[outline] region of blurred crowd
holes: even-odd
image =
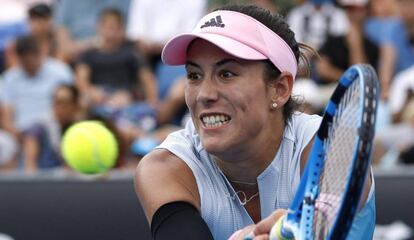
[[[183,66],[173,67],[162,64],[160,56],[163,45],[174,35],[191,30],[202,16],[217,5],[228,3],[246,3],[255,4],[284,15],[299,41],[312,47],[320,54],[311,61],[311,75],[304,73],[297,77],[294,87],[294,96],[303,99],[303,111],[320,114],[342,73],[351,65],[357,63],[369,63],[377,70],[381,89],[381,99],[373,157],[373,164],[384,167],[414,162],[414,1],[410,0],[247,0],[243,1],[183,0],[1,0],[0,5],[0,171],[16,170],[28,173],[44,169],[65,168],[60,152],[60,142],[65,131],[74,123],[84,120],[100,120],[113,131],[119,142],[120,155],[117,164],[119,168],[135,167],[138,159],[162,141],[168,133],[181,128],[189,118],[184,98],[186,72]]]

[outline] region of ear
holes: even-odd
[[[292,74],[288,72],[282,72],[279,77],[279,78],[275,80],[270,82],[271,94],[271,100],[272,102],[276,102],[278,106],[282,106],[287,102],[291,95],[294,81]]]

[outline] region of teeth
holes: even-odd
[[[220,126],[227,123],[230,119],[228,116],[222,115],[216,115],[212,116],[206,116],[202,118],[202,120],[205,126],[209,128],[219,127]]]

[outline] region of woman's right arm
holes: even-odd
[[[155,240],[170,239],[213,239],[207,225],[202,218],[200,214],[200,199],[195,178],[190,168],[179,158],[166,150],[160,149],[152,152],[143,158],[137,166],[135,178],[135,189],[148,221],[150,223],[152,235]]]

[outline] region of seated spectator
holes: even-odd
[[[23,147],[24,168],[26,172],[33,172],[39,169],[49,169],[58,167],[63,165],[63,160],[60,151],[61,138],[67,128],[77,120],[79,107],[79,94],[77,89],[71,85],[59,85],[53,95],[53,110],[40,121],[24,131],[22,143]]]
[[[316,64],[320,82],[324,84],[331,83],[336,83],[347,68],[354,64],[361,63],[370,63],[375,69],[377,65],[379,53],[378,46],[367,38],[363,28],[368,15],[368,0],[340,0],[339,2],[344,8],[350,23],[350,27],[345,35],[337,36],[329,36],[319,51],[320,57]]]
[[[19,64],[5,72],[3,88],[0,97],[0,117],[3,128],[11,134],[17,139],[21,140],[21,133],[51,111],[53,92],[58,85],[65,83],[69,84],[73,82],[73,77],[70,68],[66,65],[58,61],[51,58],[42,58],[40,47],[37,39],[32,36],[26,36],[18,39],[16,43],[16,48]]]
[[[0,10],[0,75],[5,70],[6,64],[5,55],[6,49],[10,43],[20,36],[26,35],[28,31],[26,20],[26,1],[6,0],[2,0]]]
[[[51,7],[43,3],[39,3],[29,8],[28,13],[29,20],[28,21],[30,34],[38,41],[40,48],[41,55],[44,57],[50,56],[51,57],[56,57],[57,46],[53,27],[52,22],[52,11]],[[15,43],[11,43],[6,50],[6,64],[7,68],[11,67],[16,66],[18,61],[15,52]]]
[[[139,49],[141,49],[147,58],[150,65],[155,72],[156,65],[160,63],[160,56],[163,47],[170,38],[175,35],[184,32],[191,31],[194,26],[196,25],[198,20],[202,17],[206,10],[207,4],[207,0],[177,0],[173,1],[157,0],[131,0],[128,19],[127,30],[127,35],[129,39],[136,41]]]
[[[412,152],[411,148],[414,146],[414,64],[411,67],[396,75],[391,84],[389,99],[389,109],[393,123],[387,127],[376,133],[373,160],[374,164],[389,165],[398,163],[400,154],[401,152],[405,162],[411,162],[406,159]]]
[[[390,93],[389,104],[389,108],[392,118],[393,123],[400,123],[408,120],[405,116],[407,112],[412,111],[412,109],[408,108],[409,104],[414,98],[414,65],[407,69],[396,75],[394,79],[391,84]]]
[[[96,27],[101,11],[107,8],[114,8],[119,10],[123,16],[127,16],[130,0],[60,0],[55,3],[56,11],[54,18],[57,29],[57,38],[59,49],[58,58],[68,63],[72,64],[81,53],[86,50],[97,45],[98,43]]]
[[[134,50],[134,46],[126,41],[124,31],[124,23],[121,13],[115,9],[106,9],[101,14],[98,27],[98,36],[100,44],[84,52],[80,57],[76,66],[76,70],[77,84],[81,92],[83,104],[87,109],[107,118],[112,118],[117,126],[121,127],[120,131],[124,130],[125,135],[133,135],[132,138],[139,136],[142,130],[149,130],[155,127],[155,119],[152,124],[150,117],[155,117],[155,108],[158,100],[156,82],[151,70],[147,67],[143,58],[139,53]]]
[[[337,7],[329,0],[306,0],[304,3],[292,9],[287,16],[287,22],[293,31],[298,42],[306,43],[318,51],[320,47],[325,41],[328,36],[340,36],[346,33],[348,26],[348,20],[343,10]]]
[[[379,61],[378,72],[381,84],[381,98],[384,100],[388,100],[390,84],[395,75],[414,64],[414,52],[410,44],[406,27],[399,13],[398,5],[396,4],[395,0],[371,0],[370,5],[369,3],[371,15],[367,21],[365,28],[368,38],[380,47],[380,59]]]

